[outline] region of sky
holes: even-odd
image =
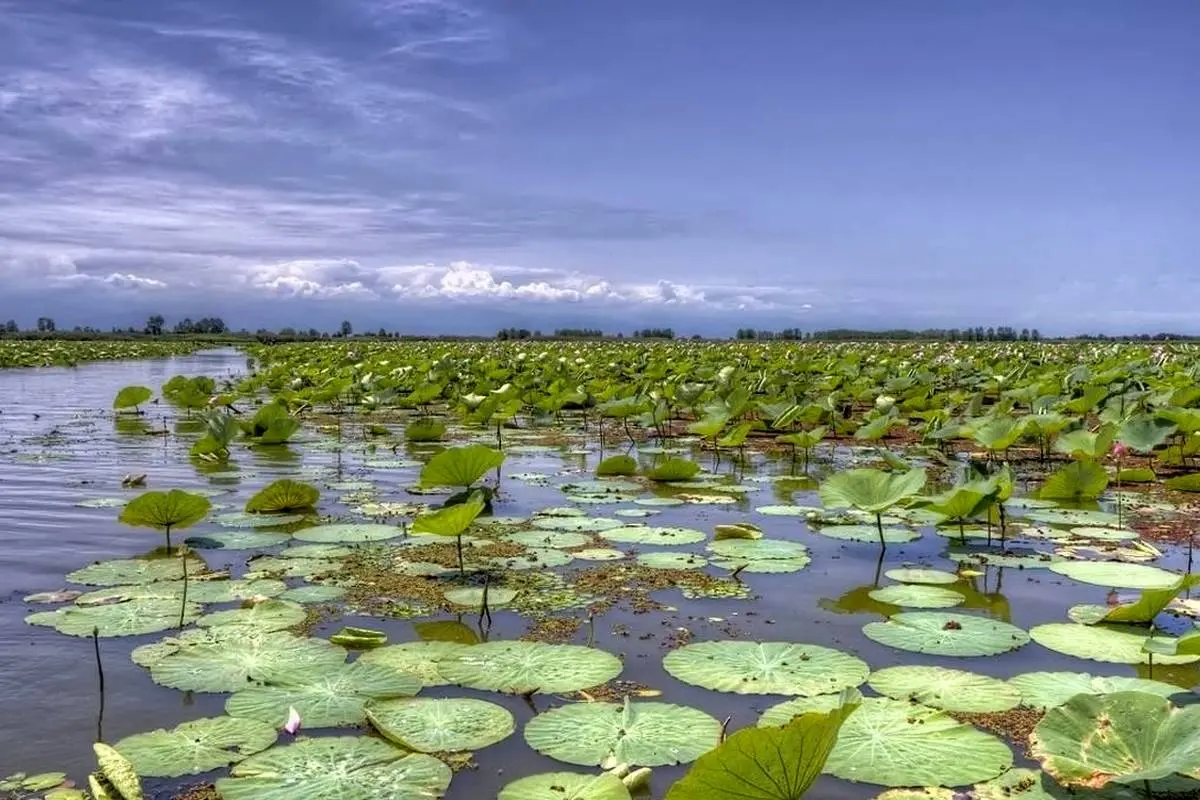
[[[683,333],[730,334],[737,328],[1011,325],[1050,333],[1200,331],[1200,3],[1188,0],[416,0],[0,0],[0,319],[53,316],[59,325],[142,325],[147,316],[221,316],[233,327],[379,327],[411,333],[489,333],[501,327],[672,327]]]

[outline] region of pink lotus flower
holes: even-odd
[[[1118,458],[1122,458],[1126,453],[1126,447],[1122,443],[1118,442],[1112,445],[1112,454]]]
[[[289,707],[288,717],[282,728],[289,734],[294,735],[299,731],[301,725],[301,718],[297,710],[293,707]]]

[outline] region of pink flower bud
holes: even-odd
[[[289,734],[294,735],[299,731],[301,725],[301,718],[297,710],[293,707],[289,707],[288,717],[282,728]]]
[[[1112,446],[1112,453],[1115,457],[1119,458],[1123,457],[1126,453],[1126,447],[1122,443],[1118,442]]]

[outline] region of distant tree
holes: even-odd
[[[176,334],[190,334],[195,333],[195,325],[189,316],[177,322],[173,329]]]
[[[1030,331],[1030,339],[1033,341],[1040,341],[1042,337],[1038,329],[1035,328]]]
[[[162,334],[165,324],[165,318],[160,314],[154,314],[149,317],[147,321],[145,331],[147,334],[157,336]]]
[[[38,332],[54,332],[56,329],[55,319],[47,317],[39,317],[37,321],[37,328]]]
[[[340,335],[344,337],[349,337],[353,335],[353,328],[349,320],[345,320],[341,323],[340,330]]]
[[[4,333],[19,333],[19,327],[16,321],[10,318],[4,325]]]

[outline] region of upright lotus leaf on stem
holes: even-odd
[[[810,430],[779,436],[778,441],[790,445],[792,449],[792,460],[794,465],[797,450],[803,451],[804,462],[803,467],[807,471],[811,452],[824,438],[829,430],[826,426],[818,426]]]
[[[1098,498],[1104,491],[1108,484],[1108,475],[1104,467],[1093,461],[1076,461],[1066,466],[1049,476],[1037,494],[1040,499],[1078,501]]]
[[[1143,624],[1151,622],[1181,593],[1200,583],[1200,575],[1185,575],[1173,584],[1162,588],[1153,588],[1144,590],[1136,601],[1109,605],[1086,605],[1072,607],[1068,613],[1073,620],[1082,624],[1117,623]]]
[[[435,442],[445,440],[447,429],[445,423],[429,417],[422,417],[408,424],[405,429],[405,439],[410,442]]]
[[[306,483],[289,479],[280,479],[266,486],[250,498],[246,504],[245,511],[251,513],[277,514],[307,512],[313,510],[319,499],[320,491],[315,487]]]
[[[743,728],[697,760],[686,776],[667,791],[666,800],[725,800],[730,797],[745,800],[801,800],[819,776],[837,741],[843,723],[860,705],[861,695],[853,689],[843,691],[836,706],[828,712],[810,712],[797,717],[783,727]]]
[[[961,537],[965,541],[964,524],[981,516],[985,516],[990,508],[996,503],[996,487],[986,481],[969,481],[953,487],[943,493],[918,500],[914,504],[935,513],[941,518],[937,524],[957,524]]]
[[[1149,453],[1159,446],[1165,444],[1178,428],[1177,423],[1154,415],[1142,414],[1128,418],[1119,428],[1115,440],[1130,450],[1140,453]]]
[[[882,514],[902,501],[915,495],[926,483],[925,469],[914,469],[906,472],[890,473],[868,468],[858,468],[849,470],[833,475],[819,486],[819,495],[822,502],[827,508],[852,508],[875,515],[881,546],[886,548],[882,522]]]
[[[413,521],[412,532],[432,534],[440,536],[452,536],[456,538],[460,574],[465,574],[462,541],[462,535],[484,509],[485,501],[483,493],[479,491],[473,491],[465,502],[445,507],[437,511],[420,515]]]
[[[420,480],[421,486],[451,486],[469,489],[489,472],[500,467],[506,457],[502,452],[483,445],[470,445],[459,447],[449,448],[435,455],[422,469]]]
[[[153,394],[152,389],[142,386],[133,385],[122,388],[115,397],[112,406],[114,410],[134,409],[135,413],[141,413],[138,407],[150,399]]]
[[[203,417],[206,434],[191,446],[188,454],[210,460],[223,460],[229,456],[229,446],[236,437],[240,429],[236,418],[232,414],[214,410],[205,413]]]
[[[694,462],[686,459],[672,458],[665,461],[648,470],[645,474],[649,479],[660,482],[670,482],[687,481],[700,472],[700,466]]]
[[[1153,655],[1178,656],[1200,656],[1200,630],[1195,630],[1177,638],[1157,637],[1148,638],[1143,645],[1143,652]]]
[[[628,476],[636,474],[638,467],[637,460],[631,456],[622,454],[609,457],[600,462],[596,470],[596,475],[600,477],[609,476]]]
[[[183,529],[195,524],[203,519],[211,509],[211,502],[205,497],[177,489],[167,491],[150,491],[142,494],[128,503],[119,515],[119,521],[132,526],[147,527],[163,530],[167,538],[167,546],[170,547],[170,534],[172,529]]]

